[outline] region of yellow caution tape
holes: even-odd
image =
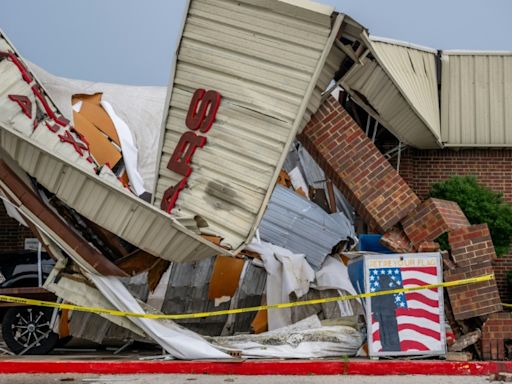
[[[200,318],[250,312],[255,312],[261,310],[289,308],[293,307],[356,299],[373,297],[385,295],[445,287],[450,287],[489,281],[494,279],[494,274],[486,274],[478,277],[458,280],[454,281],[408,288],[404,288],[353,295],[349,295],[287,303],[262,305],[258,306],[234,309],[184,314],[157,314],[135,313],[126,312],[110,309],[80,306],[71,304],[65,304],[10,296],[0,295],[0,301],[29,305],[48,307],[101,314],[106,314],[123,317],[133,317],[155,319],[173,319],[171,320],[183,319]]]

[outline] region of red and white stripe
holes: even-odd
[[[441,333],[439,295],[437,289],[426,289],[424,290],[414,291],[405,293],[408,308],[396,309],[401,352],[414,351],[443,350]],[[409,288],[438,283],[436,267],[405,267],[401,268],[403,288]],[[382,346],[380,340],[379,324],[372,317],[372,339],[374,351],[382,351]]]

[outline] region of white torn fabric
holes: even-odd
[[[340,289],[346,291],[352,295],[356,295],[357,293],[350,280],[348,273],[348,269],[342,261],[332,256],[327,256],[321,269],[316,272],[316,281],[314,285],[315,288],[320,290],[327,289]]]
[[[320,270],[316,272],[316,282],[311,286],[319,290],[332,289],[337,289],[340,293],[340,295],[346,294],[357,295],[357,293],[353,286],[349,277],[347,267],[338,259],[329,255],[325,260]],[[337,301],[340,311],[343,316],[350,316],[354,315],[353,309],[349,301]]]
[[[7,214],[10,217],[16,220],[20,224],[26,227],[28,227],[27,223],[19,212],[17,208],[6,200],[2,200],[3,203]]]
[[[298,298],[304,295],[309,291],[310,284],[315,278],[315,274],[313,270],[306,260],[305,255],[301,254],[295,254],[288,250],[263,241],[259,242],[255,238],[246,249],[260,254],[267,274],[266,290],[267,304],[285,303],[289,302],[289,296],[293,291]],[[291,312],[289,308],[282,309],[268,309],[268,326],[271,331],[291,324]]]
[[[209,338],[213,343],[225,348],[240,350],[243,357],[250,358],[315,358],[351,356],[355,355],[363,341],[363,335],[352,327],[344,326],[322,326],[317,316],[314,315],[289,326],[275,330],[255,335],[244,335]]]
[[[158,284],[154,290],[149,292],[147,301],[146,302],[148,305],[160,311],[162,308],[165,298],[166,293],[169,285],[169,280],[173,266],[172,262],[167,269],[162,275]]]
[[[130,317],[129,319],[151,337],[171,355],[176,358],[185,360],[200,359],[230,359],[230,356],[216,348],[199,335],[191,331],[179,326],[172,321]],[[86,275],[96,286],[99,290],[118,310],[127,312],[138,313],[144,313],[143,309],[130,293],[126,287],[120,282],[118,278],[110,276],[109,277],[90,274]]]
[[[73,120],[71,100],[74,94],[88,94],[103,93],[102,99],[110,103],[119,117],[125,121],[133,134],[135,143],[139,153],[138,160],[138,169],[144,180],[145,190],[151,192],[153,188],[156,172],[157,151],[155,151],[160,137],[167,87],[147,86],[135,86],[94,82],[64,78],[52,75],[36,65],[26,61],[38,79],[49,93],[63,115],[68,119]]]
[[[108,114],[114,125],[120,140],[124,163],[133,192],[138,196],[142,195],[145,192],[143,179],[137,168],[138,156],[138,151],[135,145],[133,137],[129,127],[115,112],[111,104],[106,101],[102,100],[101,105]]]
[[[295,190],[301,189],[309,200],[309,190],[308,185],[305,180],[299,168],[295,167],[290,171],[288,173],[292,185]]]

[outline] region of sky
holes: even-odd
[[[24,57],[56,75],[83,80],[138,85],[166,85],[169,80],[171,63],[182,21],[186,0],[0,0],[0,27]],[[368,28],[371,34],[402,40],[439,49],[496,50],[512,50],[512,0],[322,0],[323,3],[334,5],[338,11],[346,13]]]

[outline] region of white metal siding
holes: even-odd
[[[372,41],[372,45],[377,55],[378,60],[380,60],[385,68],[391,75],[395,83],[420,117],[438,139],[440,136],[440,119],[437,74],[435,60],[436,54],[433,50],[428,51],[386,42],[378,41]]]
[[[5,59],[0,62],[0,146],[29,174],[68,205],[87,218],[136,246],[156,256],[173,261],[193,261],[227,252],[185,228],[164,212],[141,200],[125,189],[113,174],[104,173],[100,176],[96,175],[95,166],[79,156],[72,146],[61,142],[56,134],[51,132],[42,123],[33,130],[33,119],[27,118],[16,103],[8,99],[9,94],[26,95],[32,101],[34,118],[35,101],[29,85],[21,79],[20,72],[13,63]],[[0,49],[14,52],[14,48],[0,35]]]
[[[220,92],[223,98],[214,125],[208,133],[206,146],[196,151],[191,163],[193,171],[188,180],[188,188],[182,191],[172,214],[177,217],[187,218],[199,215],[208,222],[210,230],[224,237],[224,244],[235,249],[242,245],[254,229],[274,182],[276,171],[284,159],[283,153],[295,135],[295,131],[303,119],[300,109],[305,102],[309,104],[308,91],[312,83],[317,85],[309,113],[317,107],[319,95],[328,77],[315,78],[323,54],[327,47],[331,30],[331,17],[325,10],[319,12],[278,1],[191,0],[189,9],[178,53],[171,97],[167,115],[154,202],[158,207],[165,190],[180,181],[181,176],[167,170],[167,163],[181,135],[189,129],[185,126],[185,116],[194,90],[200,88],[210,89]]]
[[[365,64],[354,66],[344,77],[341,84],[362,106],[369,106],[378,113],[378,120],[382,124],[404,143],[411,146],[419,148],[438,148],[439,144],[429,128],[426,126],[382,68],[375,61],[365,60]]]
[[[336,45],[332,45],[331,49],[314,90],[307,108],[307,112],[304,116],[299,131],[303,129],[309,121],[311,117],[318,109],[323,101],[322,95],[328,88],[336,72],[347,55]]]
[[[512,52],[495,53],[443,52],[442,59],[442,81],[441,90],[442,106],[441,110],[442,122],[442,139],[447,146],[460,147],[467,146],[500,147],[512,147]]]
[[[383,125],[405,144],[422,149],[440,147],[439,101],[437,87],[437,79],[434,52],[407,45],[389,40],[385,41],[372,40],[363,37],[374,58],[364,58],[361,65],[356,64],[343,78],[341,84],[361,106],[374,115]]]

